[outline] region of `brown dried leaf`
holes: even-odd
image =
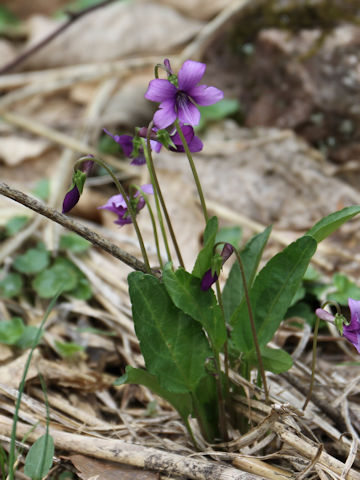
[[[196,20],[185,18],[173,9],[162,4],[139,1],[115,3],[87,15],[78,20],[75,24],[29,59],[26,63],[26,68],[43,68],[77,64],[102,62],[134,55],[157,54],[162,55],[185,43],[197,33],[203,24]],[[30,40],[26,48],[38,41],[57,26],[56,22],[37,16],[28,21],[31,33]]]
[[[69,387],[81,390],[84,392],[94,392],[108,387],[112,382],[96,371],[88,369],[85,363],[78,362],[74,365],[63,362],[54,362],[42,358],[37,364],[39,372],[43,375],[46,380],[55,380],[57,384],[65,387]]]
[[[45,140],[37,138],[23,138],[13,135],[15,136],[2,137],[0,143],[0,157],[7,165],[14,166],[20,164],[25,160],[37,157],[45,152],[45,151],[49,146],[49,142]]]
[[[157,0],[162,4],[170,6],[176,9],[187,16],[201,20],[205,21],[210,19],[219,13],[230,4],[232,3],[232,0],[212,0],[211,2],[208,0],[183,0],[180,2],[177,0]]]
[[[83,480],[117,480],[121,478],[121,480],[154,480],[158,479],[158,474],[151,472],[149,472],[129,466],[116,464],[116,463],[101,461],[81,455],[71,455],[69,458],[78,471],[78,476]]]
[[[15,360],[11,362],[0,367],[0,375],[1,383],[14,388],[18,388],[23,374],[25,364],[29,356],[29,352],[25,352]],[[36,366],[41,356],[37,349],[36,351],[35,349],[32,359],[28,373],[26,379],[30,380],[38,376],[38,371]]]

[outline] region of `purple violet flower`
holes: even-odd
[[[200,138],[195,135],[193,127],[190,125],[181,125],[181,129],[184,135],[186,141],[188,145],[190,152],[195,153],[201,151],[203,148],[203,143]],[[170,137],[176,148],[170,146],[169,149],[175,152],[184,152],[185,150],[183,145],[179,134],[175,131]]]
[[[132,220],[127,207],[125,200],[121,194],[117,194],[109,198],[106,204],[102,206],[98,207],[98,209],[105,209],[110,211],[118,215],[118,219],[113,223],[115,223],[121,226],[132,223]],[[145,200],[142,195],[142,191],[146,194],[153,194],[153,188],[151,184],[145,184],[140,187],[141,191],[139,189],[132,197],[128,197],[128,198],[132,204],[136,213],[138,213],[145,205]]]
[[[347,338],[355,347],[360,354],[360,301],[355,300],[351,298],[348,299],[348,304],[351,314],[351,320],[349,325],[343,324],[343,336]]]
[[[207,270],[203,276],[201,283],[201,289],[204,291],[208,290],[217,280],[218,278],[219,272],[214,271],[216,272],[213,273],[211,268]],[[222,257],[221,261],[222,263],[221,267],[226,262],[231,255],[233,253],[234,249],[232,245],[228,243],[225,243],[220,255]]]
[[[169,74],[167,79],[155,79],[150,82],[145,97],[149,100],[160,103],[159,109],[154,116],[154,124],[159,128],[165,128],[173,123],[178,118],[181,123],[194,126],[198,124],[200,120],[200,112],[195,104],[206,106],[214,104],[223,98],[223,92],[215,87],[209,87],[206,85],[197,85],[205,73],[206,64],[190,60],[186,60],[180,69],[177,78],[174,74]],[[168,72],[172,72],[169,60],[165,59],[164,64]]]
[[[342,327],[343,331],[342,334],[348,341],[352,343],[360,354],[360,301],[348,298],[348,304],[350,311],[351,315],[351,319],[349,324],[344,323]],[[330,323],[335,323],[335,316],[325,310],[321,308],[317,308],[315,312],[317,316],[321,319]]]
[[[112,135],[108,130],[104,128],[103,131],[113,139],[117,143],[121,146],[125,156],[132,159],[131,165],[142,165],[146,163],[145,155],[144,154],[143,147],[141,146],[138,147],[136,157],[133,156],[134,148],[134,137],[127,135]],[[154,140],[150,140],[150,144],[153,151],[157,153],[159,152],[162,146],[160,142]]]
[[[193,127],[189,125],[179,125],[182,131],[189,148],[190,152],[195,153],[201,151],[203,148],[203,143],[200,138],[195,135]],[[175,146],[169,146],[169,150],[176,152],[185,152],[180,136],[175,128],[171,133],[168,134],[171,140]],[[151,133],[151,138],[150,142],[159,143],[154,140],[159,137],[157,137],[158,128],[154,127]],[[138,133],[140,137],[146,138],[148,130],[146,127],[142,127]]]
[[[70,211],[78,202],[82,193],[86,178],[93,166],[94,162],[90,159],[88,160],[84,160],[78,169],[74,172],[72,182],[72,186],[66,194],[63,201],[62,213],[66,213]]]

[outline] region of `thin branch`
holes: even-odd
[[[46,217],[83,237],[95,246],[99,247],[135,270],[136,270],[148,273],[148,270],[145,264],[132,255],[123,250],[107,240],[103,237],[81,224],[52,208],[27,195],[20,191],[13,189],[4,183],[0,182],[0,194],[1,194],[21,204]],[[155,270],[151,270],[151,273],[156,276],[159,276],[159,272]]]
[[[0,75],[4,74],[12,70],[42,48],[49,43],[67,29],[76,21],[83,16],[95,10],[103,7],[114,2],[116,0],[104,0],[99,3],[88,7],[77,12],[66,11],[69,19],[58,27],[52,32],[44,38],[26,50],[13,60],[0,69]]]

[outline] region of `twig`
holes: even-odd
[[[130,465],[145,469],[188,478],[195,480],[259,480],[263,477],[241,471],[235,468],[208,461],[201,460],[148,447],[133,444],[117,439],[105,439],[69,433],[50,428],[50,432],[56,446],[62,449],[69,450],[94,457],[110,460],[114,462]],[[0,426],[2,434],[6,434],[11,426],[11,420],[4,416],[0,416]],[[28,435],[28,440],[35,441],[44,431],[43,427],[38,427]],[[17,435],[21,438],[29,429],[28,425],[18,423]]]
[[[103,237],[94,232],[83,225],[60,213],[56,210],[23,193],[23,192],[13,189],[4,183],[0,182],[0,194],[12,199],[19,203],[52,220],[68,229],[73,231],[81,236],[96,246],[99,247],[135,270],[144,272],[148,272],[148,270],[143,262],[110,242]],[[153,270],[150,272],[154,275],[159,276],[159,271]]]
[[[13,69],[26,60],[42,48],[49,43],[67,29],[76,21],[83,16],[95,10],[103,7],[113,2],[115,0],[104,0],[99,3],[86,8],[77,12],[66,12],[69,17],[69,19],[58,27],[52,32],[33,46],[26,50],[13,60],[0,69],[0,75],[4,74]]]

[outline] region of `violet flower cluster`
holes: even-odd
[[[360,354],[360,301],[349,298],[348,300],[348,304],[351,314],[350,323],[346,322],[345,316],[343,317],[342,334],[348,341],[352,343]],[[315,313],[321,319],[330,323],[336,323],[336,317],[322,308],[318,308]]]
[[[205,106],[214,104],[223,98],[223,92],[215,87],[199,84],[206,70],[206,64],[190,60],[185,61],[176,76],[172,70],[169,59],[165,59],[163,67],[167,73],[167,79],[161,79],[157,78],[150,81],[145,97],[149,100],[159,103],[159,107],[153,118],[153,126],[149,136],[151,150],[158,153],[165,144],[172,152],[184,152],[185,148],[174,123],[180,128],[191,153],[202,151],[203,142],[195,135],[194,128],[200,122],[200,112],[197,105]],[[143,165],[146,161],[143,146],[143,139],[148,137],[148,128],[142,127],[135,136],[127,135],[114,135],[104,128],[104,132],[119,144],[125,156],[131,159],[131,165]],[[70,211],[76,204],[80,197],[86,177],[91,168],[90,163],[74,173],[72,186],[65,196],[63,207],[63,213]],[[109,199],[105,205],[100,208],[109,210],[119,215],[115,223],[122,225],[132,222],[123,195],[115,195]],[[145,201],[139,192],[129,199],[134,203],[134,212],[138,212],[144,207]],[[144,193],[153,193],[147,184]],[[164,132],[167,139],[165,142],[160,140],[164,138]]]

